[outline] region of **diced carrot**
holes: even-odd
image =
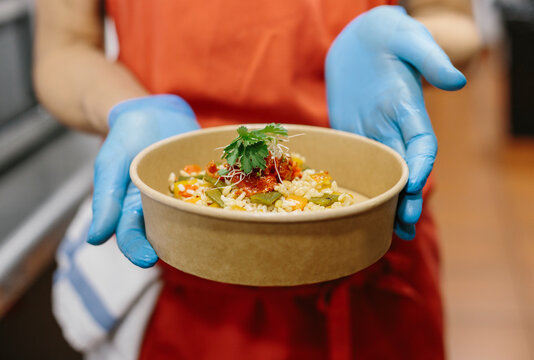
[[[193,164],[189,165],[186,165],[183,169],[186,173],[191,174],[198,173],[202,171],[202,169],[199,165]]]
[[[316,188],[320,190],[330,187],[332,178],[329,174],[328,172],[321,172],[319,173],[310,175],[310,176],[313,180],[317,182],[317,184]]]
[[[293,206],[293,210],[299,209],[302,210],[307,205],[308,201],[307,199],[301,196],[294,195],[290,195],[285,199],[297,202],[298,203]]]
[[[186,198],[189,197],[194,196],[187,191],[189,190],[193,190],[193,191],[198,189],[198,187],[197,185],[193,185],[187,184],[183,187],[185,187],[185,190],[180,193],[181,196]]]
[[[180,198],[180,191],[178,187],[178,182],[175,182],[174,184],[173,193],[175,198]]]
[[[184,181],[174,182],[174,197],[178,198],[183,197],[188,198],[194,196],[187,191],[189,190],[197,190],[198,186],[193,184],[192,182],[197,180],[188,180]]]
[[[330,182],[332,179],[328,172],[320,172],[320,173],[309,175],[319,184],[330,184]]]

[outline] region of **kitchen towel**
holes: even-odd
[[[110,238],[107,242],[99,246],[90,245],[86,241],[88,231],[92,216],[90,199],[87,199],[80,207],[78,212],[68,229],[56,255],[58,267],[55,273],[52,292],[53,312],[63,331],[64,336],[73,348],[86,354],[86,359],[136,359],[145,328],[161,287],[159,268],[142,269],[130,263],[117,247],[115,237]]]

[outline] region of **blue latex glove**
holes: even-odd
[[[432,85],[445,90],[457,90],[465,85],[466,79],[451,63],[448,57],[437,44],[424,26],[407,15],[403,8],[395,6],[381,6],[361,15],[348,24],[335,40],[328,53],[325,65],[328,107],[331,127],[365,136],[390,146],[405,158],[409,168],[408,183],[400,197],[395,226],[395,233],[404,240],[411,240],[415,235],[415,225],[422,212],[422,190],[432,169],[437,150],[437,141],[424,105],[421,82],[421,73]]]
[[[139,190],[130,182],[129,169],[131,161],[141,150],[155,142],[174,135],[198,129],[199,127],[193,110],[182,98],[172,95],[156,95],[126,101],[118,104],[109,112],[109,133],[96,159],[95,166],[93,204],[93,220],[89,231],[88,242],[95,245],[103,243],[115,233],[119,248],[132,263],[141,267],[149,267],[155,264],[158,257],[146,238]]]

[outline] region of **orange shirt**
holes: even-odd
[[[190,103],[203,127],[235,123],[274,122],[328,126],[324,76],[324,58],[331,42],[347,23],[362,12],[379,5],[390,4],[392,0],[174,0],[107,0],[107,9],[115,22],[120,45],[119,60],[127,66],[151,93],[175,93]]]

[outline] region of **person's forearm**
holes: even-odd
[[[38,4],[36,43],[35,49],[36,59],[34,66],[34,82],[37,95],[42,104],[65,125],[86,131],[101,133],[107,133],[107,115],[112,106],[123,100],[147,95],[147,91],[141,86],[132,73],[119,63],[110,62],[105,57],[102,47],[102,32],[101,23],[98,19],[97,0],[77,0],[68,7],[64,1],[48,0],[41,0]]]
[[[461,65],[470,60],[480,47],[480,38],[471,11],[471,4],[469,0],[406,0],[406,7],[409,14],[425,25],[433,36],[437,43],[441,46],[451,59],[453,63]]]
[[[107,115],[112,106],[121,101],[131,98],[143,96],[147,93],[124,67],[117,63],[112,63],[106,60],[102,52],[80,46],[71,46],[48,54],[39,61],[35,68],[35,81],[37,93],[40,100],[60,121],[69,126],[86,131],[102,133],[107,132]]]

